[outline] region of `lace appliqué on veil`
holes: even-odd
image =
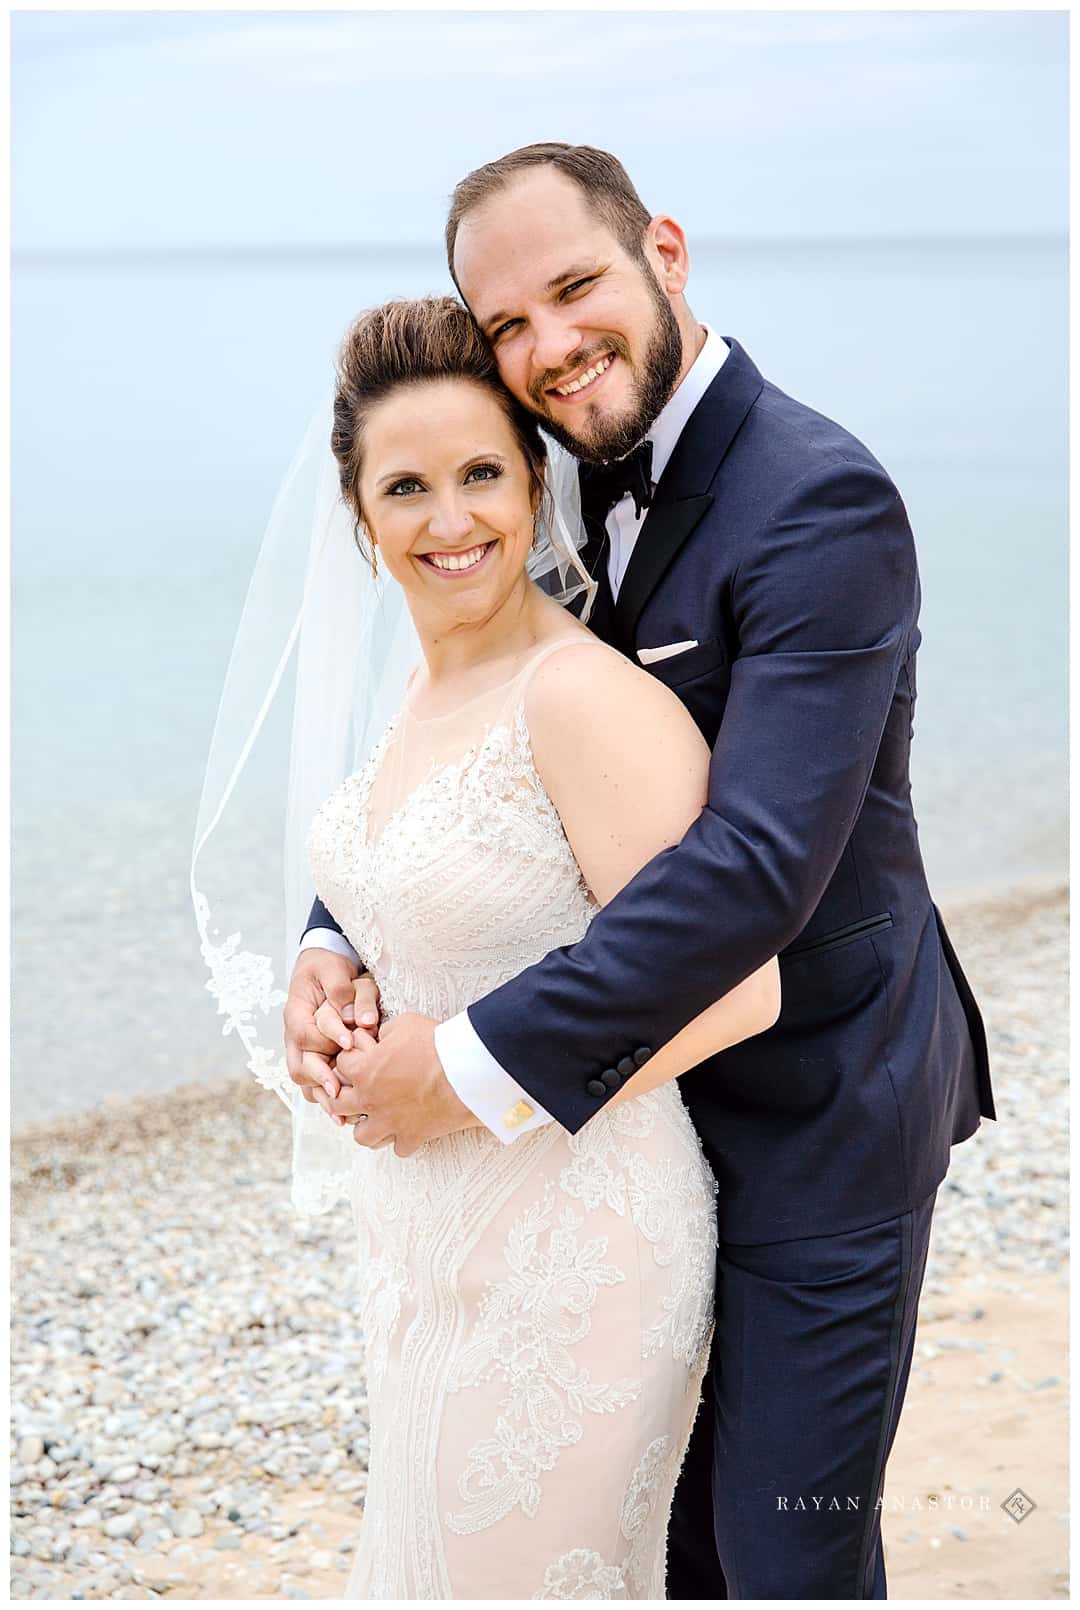
[[[192,894],[201,952],[211,976],[205,986],[218,1003],[218,1014],[227,1017],[221,1034],[237,1033],[248,1054],[247,1066],[259,1084],[279,1095],[291,1111],[294,1086],[289,1078],[283,1053],[259,1041],[259,1026],[255,1018],[256,1011],[266,1015],[283,1006],[287,998],[286,992],[274,986],[272,959],[241,948],[242,935],[237,931],[218,944],[213,943],[209,932],[210,912],[206,896],[193,887]]]

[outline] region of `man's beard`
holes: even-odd
[[[611,420],[587,440],[576,436],[544,412],[537,411],[543,430],[579,459],[593,464],[617,460],[629,454],[645,436],[672,395],[683,359],[683,349],[681,333],[669,300],[646,263],[643,268],[657,316],[640,371],[634,377],[633,394],[629,411],[620,418]],[[629,364],[631,359],[623,341],[614,337],[604,347]]]

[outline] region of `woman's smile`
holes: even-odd
[[[450,579],[475,573],[485,562],[496,545],[496,538],[463,550],[451,551],[435,550],[417,555],[418,560],[428,569],[441,577]]]

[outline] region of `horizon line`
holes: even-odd
[[[272,260],[288,262],[376,260],[390,253],[424,259],[442,255],[442,244],[404,241],[375,243],[229,243],[217,242],[152,245],[117,243],[99,245],[19,246],[11,248],[12,267],[47,266],[51,264],[173,264],[179,261],[214,263],[239,263]],[[794,235],[767,234],[724,237],[705,237],[691,243],[691,258],[698,252],[732,252],[767,249],[834,249],[848,247],[1006,246],[1040,244],[1069,245],[1069,230],[939,232],[922,230],[903,233]]]

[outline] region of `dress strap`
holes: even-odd
[[[564,634],[557,638],[543,644],[539,650],[531,656],[514,678],[514,687],[518,697],[523,699],[534,674],[545,661],[555,653],[571,645],[600,649],[606,654],[611,655],[618,652],[592,633],[585,631]]]

